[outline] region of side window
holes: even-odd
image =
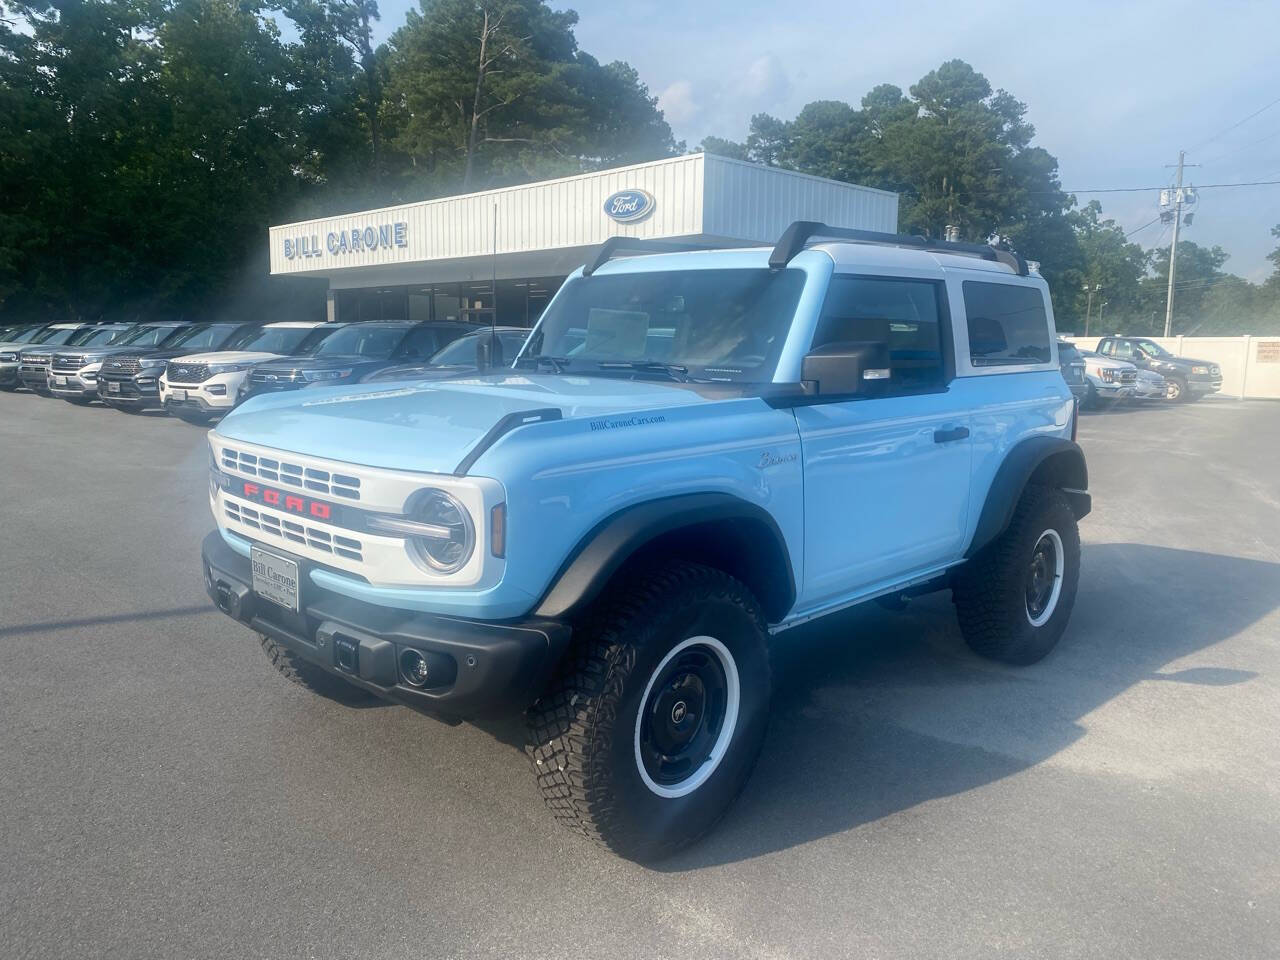
[[[1114,350],[1110,355],[1118,359],[1128,360],[1133,358],[1134,354],[1134,348],[1132,343],[1128,341],[1116,341],[1114,344]]]
[[[890,392],[909,392],[944,386],[947,380],[940,307],[941,285],[935,281],[837,276],[832,278],[812,343],[813,348],[840,342],[886,342],[889,350],[891,373]]]
[[[1102,343],[1097,350],[1098,353],[1105,356],[1110,356],[1114,346],[1113,341],[1107,340],[1102,342]]]
[[[1049,323],[1042,293],[1038,288],[1011,284],[974,281],[964,281],[962,285],[968,326],[971,361],[974,366],[986,366],[1048,363],[1051,358]]]

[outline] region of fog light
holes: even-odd
[[[405,649],[401,654],[399,659],[401,674],[406,683],[415,688],[422,688],[426,686],[429,680],[429,668],[426,658],[419,652],[412,649]]]

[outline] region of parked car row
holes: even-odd
[[[1074,394],[1086,409],[1095,409],[1105,402],[1127,400],[1188,402],[1221,390],[1222,374],[1219,366],[1211,362],[1175,356],[1150,339],[1112,336],[1101,340],[1096,351],[1081,350],[1067,341],[1058,341],[1059,361],[1063,376]]]
[[[158,408],[188,421],[206,423],[224,414],[252,395],[320,385],[460,376],[514,357],[528,334],[527,328],[482,326],[456,322],[225,322],[189,323],[168,321],[127,324],[66,323],[0,328],[0,389],[26,388],[37,394],[83,405],[95,401],[132,414]]]

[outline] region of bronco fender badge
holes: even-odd
[[[763,451],[757,464],[757,468],[762,470],[766,468],[796,461],[799,457],[795,452],[778,455],[770,451]]]

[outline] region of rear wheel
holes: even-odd
[[[760,749],[766,728],[771,683],[763,615],[749,590],[730,575],[706,566],[678,561],[658,570],[628,575],[598,604],[598,613],[571,649],[550,688],[529,711],[530,755],[538,785],[551,812],[562,824],[628,858],[645,862],[660,859],[697,840],[718,822],[747,781]]]
[[[963,637],[974,652],[994,660],[1021,665],[1037,662],[1052,650],[1064,631],[1074,603],[1079,577],[1080,547],[1076,518],[1064,494],[1056,489],[1033,485],[1025,491],[1007,530],[961,568],[953,584],[953,597]]]

